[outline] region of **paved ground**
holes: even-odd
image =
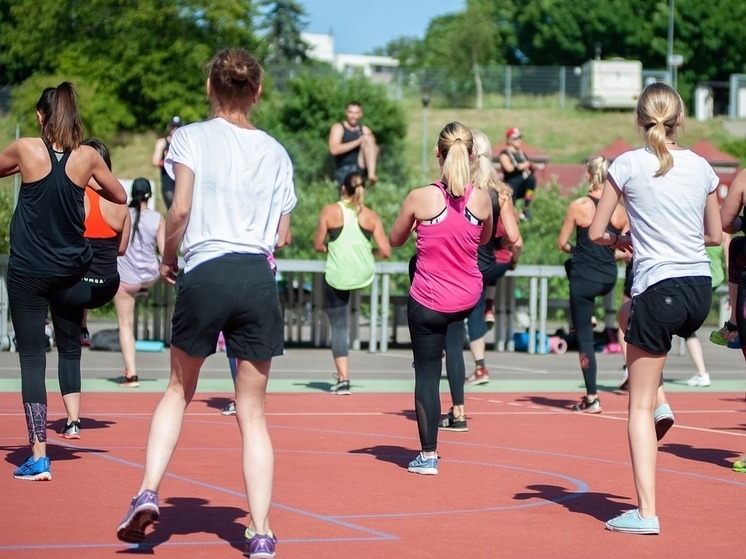
[[[582,392],[582,378],[575,353],[541,355],[488,351],[487,364],[491,377],[491,383],[478,387],[468,387],[468,391],[505,392]],[[716,346],[707,340],[711,327],[699,332],[708,369],[712,377],[712,386],[704,389],[691,389],[685,381],[696,372],[689,354],[679,355],[678,338],[668,360],[665,374],[667,390],[701,390],[744,393],[746,382],[743,357],[740,351]],[[137,358],[141,387],[137,389],[122,389],[114,381],[123,371],[120,353],[84,350],[83,359],[84,392],[120,391],[124,390],[163,391],[169,373],[169,350],[158,352],[138,352]],[[411,392],[413,385],[413,377],[411,348],[400,346],[383,353],[370,353],[366,351],[352,351],[350,355],[352,392]],[[326,348],[291,347],[286,348],[286,355],[273,360],[270,390],[276,392],[327,391],[332,382],[333,364],[330,350]],[[207,359],[202,371],[199,390],[203,392],[231,393],[232,387],[225,354],[217,354]],[[598,354],[599,390],[611,392],[616,389],[620,378],[622,360],[620,354]],[[0,352],[0,391],[18,391],[20,385],[17,353]],[[48,390],[56,390],[57,353],[53,350],[47,354]],[[474,366],[468,350],[465,354],[467,370]],[[91,325],[91,330],[113,326],[109,324]],[[444,380],[442,390],[447,392],[447,384]]]

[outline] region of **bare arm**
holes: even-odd
[[[175,180],[175,189],[173,203],[168,213],[165,228],[165,242],[161,252],[162,258],[160,269],[161,275],[167,283],[175,284],[175,275],[178,271],[177,250],[189,221],[191,209],[195,175],[190,168],[177,162],[174,166]]]
[[[415,222],[415,213],[416,201],[414,200],[417,196],[417,190],[409,193],[402,204],[399,214],[394,223],[389,234],[389,242],[392,247],[398,247],[403,245],[407,240],[413,229]]]
[[[382,221],[380,217],[377,213],[373,212],[374,214],[375,226],[373,232],[373,237],[377,247],[377,252],[380,257],[386,259],[390,258],[391,252],[391,247],[385,233]]]
[[[728,190],[727,195],[720,209],[720,217],[724,231],[732,234],[741,231],[743,226],[741,218],[739,216],[744,204],[744,197],[746,193],[746,168],[736,176]]]
[[[328,251],[326,244],[326,238],[328,233],[327,218],[328,210],[329,206],[325,206],[320,213],[318,220],[316,232],[315,232],[313,245],[316,252],[325,253]]]
[[[19,172],[19,152],[18,148],[19,142],[17,139],[4,149],[0,154],[0,178],[9,176]]]
[[[122,229],[118,235],[119,241],[117,254],[122,257],[126,252],[129,243],[131,232],[131,221],[129,211],[127,211],[124,220]]]
[[[91,176],[95,182],[89,181],[91,185],[98,193],[104,199],[115,204],[126,204],[128,199],[127,194],[124,188],[108,167],[101,156],[94,148],[87,146],[81,146],[81,149],[88,151],[92,161]]]
[[[152,157],[152,165],[155,167],[162,167],[163,165],[162,155],[166,145],[166,138],[159,138],[155,144],[154,151]]]
[[[281,215],[279,223],[278,225],[277,241],[275,249],[278,249],[290,244],[292,240],[291,229],[291,213]]]
[[[589,228],[589,239],[598,244],[611,246],[617,250],[631,251],[631,241],[627,235],[618,235],[607,232],[608,225],[621,197],[621,191],[616,184],[607,179],[605,183],[603,192],[597,207],[592,221]]]
[[[704,221],[704,237],[706,246],[719,246],[722,242],[723,233],[720,215],[719,205],[717,195],[717,190],[708,195],[705,208]]]
[[[472,193],[472,199],[479,203],[480,213],[477,215],[487,215],[483,220],[483,224],[480,236],[480,244],[484,244],[488,242],[492,239],[494,230],[493,221],[495,218],[492,213],[492,202],[487,192],[479,189],[474,189]]]
[[[503,171],[509,173],[513,172],[516,168],[511,159],[504,151],[498,155],[498,160]]]
[[[513,245],[519,240],[520,234],[516,210],[510,195],[501,196],[500,214],[499,217],[503,225],[505,232],[502,242],[502,248]],[[497,220],[497,216],[493,216],[493,222]]]
[[[557,241],[557,248],[561,251],[572,255],[574,248],[571,244],[570,240],[576,224],[576,215],[577,201],[573,201],[568,205],[563,222],[561,226]]]
[[[363,135],[356,139],[345,143],[342,142],[344,130],[342,123],[336,123],[330,128],[329,142],[329,151],[332,156],[340,155],[348,152],[360,146],[363,140]]]

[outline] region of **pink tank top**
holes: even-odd
[[[453,198],[446,191],[442,182],[433,183],[443,194],[446,204],[446,215],[443,220],[433,224],[418,222],[416,227],[417,237],[416,245],[417,251],[416,269],[410,293],[413,299],[429,309],[445,313],[460,312],[471,308],[479,301],[482,288],[482,277],[477,264],[477,251],[483,225],[471,222],[465,215],[466,205],[473,190],[473,185],[468,184],[464,196]]]

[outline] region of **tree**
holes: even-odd
[[[273,62],[284,63],[290,62],[295,63],[301,63],[308,60],[307,50],[309,46],[302,38],[301,33],[306,24],[304,20],[306,14],[302,6],[293,0],[260,0],[259,6],[265,8],[262,22],[259,28],[265,32],[264,40],[268,43],[268,59]]]
[[[391,57],[398,60],[400,69],[404,71],[419,69],[423,66],[425,55],[425,46],[423,40],[416,37],[402,36],[389,41],[384,47],[377,47],[372,54]]]
[[[218,49],[228,46],[242,46],[256,52],[257,43],[252,30],[252,22],[255,14],[250,0],[79,0],[8,0],[10,7],[7,13],[0,8],[4,33],[0,36],[0,58],[7,67],[11,83],[19,84],[33,76],[36,82],[54,86],[63,78],[74,82],[82,96],[100,98],[100,107],[92,115],[90,105],[82,105],[82,110],[89,122],[88,133],[159,128],[174,114],[180,114],[186,121],[204,118],[206,111],[203,66]],[[14,104],[14,114],[21,115],[33,114],[33,104]],[[34,96],[22,94],[18,98],[28,102]]]

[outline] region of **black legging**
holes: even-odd
[[[22,397],[24,402],[47,403],[45,383],[46,351],[46,339],[44,329],[51,298],[55,292],[70,288],[78,282],[83,276],[54,278],[36,278],[19,276],[10,269],[8,276],[8,289],[11,314],[21,369],[22,387]],[[65,312],[61,310],[52,315],[58,351],[62,353],[80,353],[80,318],[77,312]]]
[[[594,314],[595,302],[595,297],[607,295],[615,287],[615,282],[603,283],[581,277],[576,273],[570,272],[570,310],[572,322],[576,331],[578,346],[580,367],[584,377],[587,394],[597,394],[597,368],[594,345],[594,338],[592,320]]]
[[[463,355],[465,340],[465,325],[463,320],[456,322],[452,322],[447,326],[445,342],[446,346],[446,370],[451,398],[451,401],[454,406],[464,406],[464,400],[465,365]]]
[[[348,331],[348,307],[350,295],[350,291],[336,289],[327,283],[324,278],[323,290],[326,304],[326,308],[331,330],[331,346],[333,358],[345,357],[349,354]]]
[[[50,307],[54,325],[56,317],[64,317],[63,321],[69,320],[81,325],[85,309],[97,309],[112,300],[118,289],[120,281],[118,274],[114,277],[106,279],[84,278],[71,288],[66,290],[53,293],[50,302]],[[81,373],[80,364],[81,360],[80,333],[77,346],[68,351],[61,349],[67,344],[60,345],[60,335],[55,329],[55,335],[58,340],[58,379],[62,396],[72,393],[77,393],[81,391]]]
[[[11,269],[8,273],[8,291],[11,317],[13,324],[21,371],[21,388],[29,435],[29,440],[32,444],[35,436],[39,442],[46,442],[47,397],[45,384],[46,350],[45,322],[51,298],[56,291],[67,289],[76,284],[83,275],[54,278],[37,278],[20,276]],[[58,349],[59,353],[80,353],[80,320],[63,313],[52,315]]]
[[[513,190],[512,198],[514,202],[523,198],[525,202],[525,207],[529,206],[533,198],[534,191],[536,190],[536,178],[532,172],[528,177],[524,178],[520,174],[506,180]]]
[[[426,308],[409,296],[407,310],[408,323],[413,350],[415,374],[415,408],[422,452],[434,452],[437,447],[438,424],[441,412],[439,386],[442,370],[442,354],[446,344],[446,335],[449,324],[462,321],[471,313],[471,308],[457,313],[442,313]],[[463,351],[463,339],[460,352]]]

